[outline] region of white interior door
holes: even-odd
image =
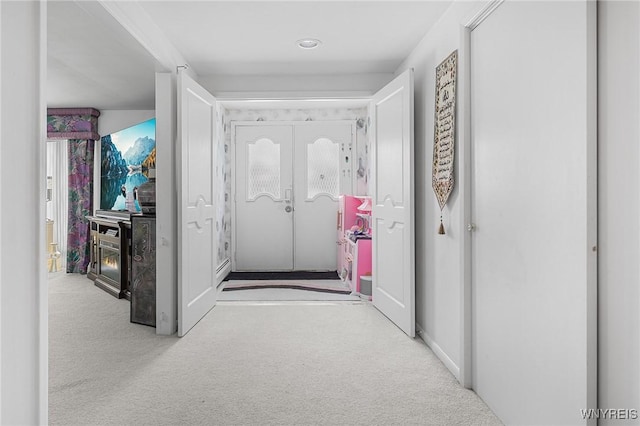
[[[306,270],[331,271],[336,269],[337,246],[335,236],[335,224],[342,179],[341,171],[345,171],[341,164],[341,154],[352,141],[353,124],[347,123],[317,123],[295,124],[294,199],[294,270]],[[350,178],[345,173],[344,179]]]
[[[216,264],[217,242],[215,226],[215,198],[213,180],[215,165],[216,121],[216,99],[187,75],[181,74],[178,77],[178,147],[180,158],[178,176],[180,180],[178,186],[179,253],[178,272],[178,334],[183,337],[216,303]]]
[[[293,146],[293,127],[285,125],[264,126],[236,125],[236,144],[236,204],[235,211],[236,221],[234,228],[236,233],[235,266],[237,271],[293,271],[293,199],[292,176]]]
[[[373,302],[376,307],[409,336],[415,337],[415,250],[414,217],[414,177],[413,160],[414,146],[413,123],[413,69],[408,69],[373,96],[371,107],[372,127],[372,222]]]
[[[472,234],[472,372],[474,389],[505,424],[586,424],[580,409],[596,408],[595,389],[595,175],[594,89],[595,39],[594,3],[587,1],[571,2],[504,2],[471,33],[472,217],[477,229]]]

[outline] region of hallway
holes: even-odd
[[[362,302],[221,302],[184,338],[156,336],[153,328],[129,323],[129,303],[124,300],[117,300],[96,287],[83,275],[58,274],[49,283],[49,316],[50,350],[49,412],[51,425],[86,424],[225,424],[402,424],[493,425],[501,423],[474,392],[462,388],[430,350],[418,339],[410,339],[370,305]]]

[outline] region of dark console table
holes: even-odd
[[[98,210],[95,216],[88,216],[91,227],[90,249],[91,253],[87,276],[93,280],[95,285],[117,298],[125,298],[131,301],[130,322],[156,326],[156,221],[154,215],[131,214],[127,212]]]
[[[122,212],[114,212],[107,215],[86,216],[90,223],[90,264],[87,272],[88,278],[92,279],[96,285],[115,297],[130,299],[131,232],[130,214],[117,216]]]

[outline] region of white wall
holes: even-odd
[[[272,98],[291,98],[300,99],[316,97],[324,98],[339,96],[370,96],[392,79],[392,75],[388,73],[372,73],[370,74],[333,75],[220,75],[199,77],[198,81],[202,86],[217,97],[223,98],[227,97],[242,97],[259,99]]]
[[[416,319],[418,332],[450,370],[458,378],[461,359],[461,313],[460,268],[463,230],[461,226],[460,167],[459,147],[461,142],[458,133],[456,137],[456,158],[455,176],[456,184],[443,213],[446,235],[438,235],[440,210],[431,186],[431,172],[433,141],[433,122],[435,102],[435,67],[460,45],[460,25],[466,23],[485,2],[455,2],[425,36],[415,49],[396,71],[396,76],[408,68],[414,67],[415,107],[416,255]]]
[[[640,408],[640,249],[638,239],[640,235],[640,70],[640,4],[636,2],[609,1],[598,4],[599,36],[599,90],[598,95],[599,163],[599,401],[600,408]],[[599,424],[640,424],[640,420],[630,421],[613,420]]]
[[[599,290],[599,408],[640,408],[640,292],[637,285],[640,280],[640,248],[638,241],[640,234],[640,152],[639,104],[640,46],[640,6],[637,2],[607,1],[598,4],[599,48],[598,136],[599,140],[598,166]],[[460,261],[463,230],[461,226],[460,167],[456,168],[457,187],[452,194],[444,213],[447,235],[441,236],[435,233],[440,212],[431,188],[431,176],[435,67],[452,51],[460,48],[460,25],[466,23],[486,2],[455,2],[397,70],[396,75],[410,67],[415,68],[416,214],[416,317],[419,326],[436,353],[455,374],[460,366]],[[613,420],[612,424],[625,424],[619,420]]]
[[[155,110],[100,110],[100,115],[98,119],[98,132],[101,137],[122,130],[155,117]]]
[[[0,83],[0,229],[2,233],[0,243],[0,338],[0,372],[1,376],[0,399],[0,423],[13,425],[26,424],[47,424],[47,300],[45,258],[45,212],[44,207],[45,169],[45,132],[46,112],[43,93],[46,76],[43,72],[46,59],[46,3],[34,2],[1,2],[0,7],[1,70]]]

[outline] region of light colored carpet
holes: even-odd
[[[501,424],[475,393],[462,388],[422,341],[410,339],[368,303],[340,302],[277,303],[221,302],[186,337],[157,337],[153,328],[129,323],[129,304],[124,300],[118,300],[97,288],[84,275],[64,275],[50,280],[50,423],[54,425],[72,424],[163,425],[300,425],[304,424],[457,425],[492,425]]]

